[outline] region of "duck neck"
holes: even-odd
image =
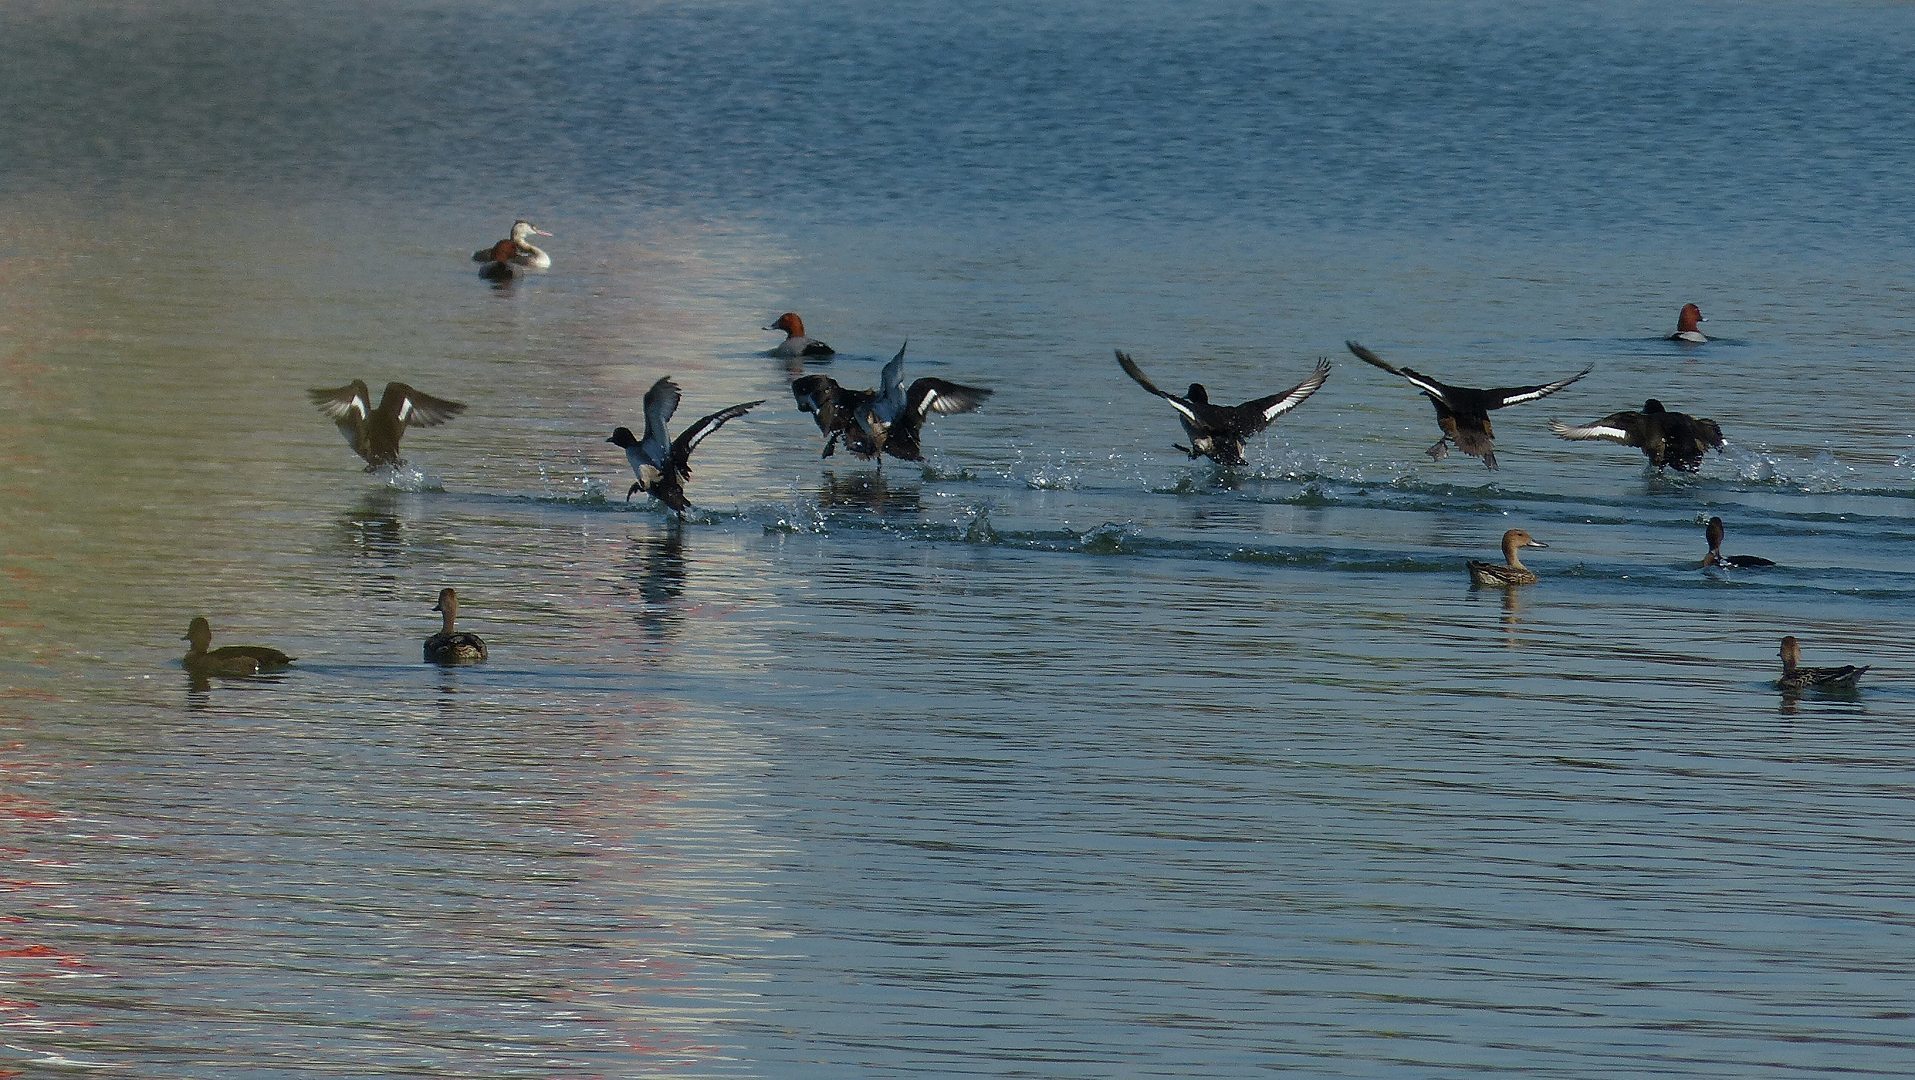
[[[1519,549],[1515,543],[1505,543],[1504,552],[1507,566],[1512,569],[1521,570],[1527,569],[1521,561],[1518,553]]]
[[[442,607],[442,634],[448,636],[454,634],[454,626],[456,605],[448,604]]]

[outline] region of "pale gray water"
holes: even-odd
[[[972,12],[925,4],[384,6],[24,5],[7,10],[0,302],[0,1075],[181,1077],[1526,1076],[1903,1076],[1915,1070],[1911,764],[1915,508],[1907,118],[1915,10],[1886,4],[1535,7],[1497,3],[1084,5]],[[858,386],[908,337],[912,370],[997,388],[985,411],[932,423],[929,468],[825,461],[760,327],[791,308],[844,353],[824,371]],[[1326,354],[1334,375],[1229,477],[1184,463],[1172,414],[1116,370],[1119,346],[1168,388],[1199,378],[1233,401],[1289,386]],[[769,399],[699,447],[687,526],[638,499],[608,433],[661,374],[686,387],[681,422],[739,400]],[[1495,386],[1597,370],[1565,394],[1497,416],[1501,471],[1420,456],[1437,432],[1421,397],[1342,351],[1346,337],[1453,381]],[[471,410],[405,441],[416,473],[365,475],[304,390],[402,378]],[[1732,444],[1694,477],[1649,475],[1636,451],[1551,438],[1546,420],[1586,421],[1651,397],[1720,420]],[[199,613],[225,642],[271,642],[301,657],[285,677],[189,686],[176,638]],[[521,215],[551,229],[552,273],[494,290],[466,259]],[[1808,663],[1874,663],[1858,695],[1784,700],[1772,687],[1779,636],[1800,634]],[[1552,544],[1527,559],[1545,580],[1513,595],[1469,589],[1461,567],[1519,524]],[[441,672],[416,662],[442,585],[493,649],[485,667]],[[1773,572],[1701,574],[1702,522],[1715,513]],[[1683,300],[1701,302],[1719,341],[1688,351],[1663,341]]]

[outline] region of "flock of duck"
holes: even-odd
[[[825,441],[821,456],[830,458],[839,446],[881,468],[885,457],[921,462],[923,426],[932,415],[974,412],[994,391],[927,376],[904,384],[905,346],[883,367],[875,389],[849,389],[823,374],[800,375],[790,383],[797,410],[811,415]],[[1189,442],[1172,444],[1193,460],[1202,457],[1226,467],[1245,465],[1244,444],[1320,390],[1332,372],[1329,360],[1320,360],[1310,375],[1288,390],[1232,405],[1213,403],[1203,383],[1191,383],[1183,396],[1158,388],[1129,355],[1119,350],[1116,362],[1134,382],[1173,408]],[[763,399],[735,404],[704,416],[672,438],[668,429],[683,394],[668,376],[655,382],[643,398],[644,435],[620,425],[606,441],[622,449],[636,478],[625,497],[645,492],[682,518],[691,507],[685,492],[693,449],[724,425],[764,403]],[[333,421],[368,471],[402,464],[398,445],[407,428],[440,426],[466,410],[464,404],[423,393],[402,382],[388,382],[376,406],[364,380],[309,392],[312,402]],[[1490,412],[1550,396],[1591,374],[1591,368],[1546,384],[1486,389],[1458,386],[1392,363],[1352,340],[1346,346],[1360,360],[1407,381],[1432,402],[1441,436],[1425,453],[1441,461],[1451,446],[1497,469]],[[1697,472],[1708,451],[1721,451],[1726,442],[1716,421],[1671,411],[1652,398],[1639,410],[1619,411],[1580,427],[1549,421],[1552,432],[1565,440],[1601,440],[1638,448],[1654,467]],[[208,620],[194,618],[185,637],[190,647],[182,663],[194,676],[248,676],[286,668],[295,659],[267,646],[211,647]],[[529,238],[553,235],[519,219],[505,239],[473,253],[481,277],[496,283],[551,266],[553,260]],[[478,663],[488,656],[482,638],[456,629],[457,593],[446,587],[432,610],[442,613],[442,629],[424,641],[423,659],[438,664]],[[1510,588],[1540,580],[1519,558],[1519,549],[1548,547],[1522,529],[1510,529],[1502,536],[1503,563],[1470,560],[1466,567],[1474,585]],[[1781,639],[1782,690],[1851,689],[1868,667],[1802,667],[1798,641],[1793,636]],[[787,311],[766,328],[787,335],[770,353],[788,359],[826,359],[836,354],[830,345],[808,335],[801,316]],[[1709,549],[1701,566],[1752,569],[1775,565],[1759,556],[1721,555],[1724,522],[1713,516],[1704,530]],[[1684,304],[1670,341],[1705,344],[1699,305]]]

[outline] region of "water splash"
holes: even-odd
[[[966,543],[985,545],[997,545],[1000,541],[1000,537],[990,520],[988,507],[979,506],[968,508],[968,518],[963,527],[963,538]]]
[[[1088,554],[1111,555],[1128,553],[1128,542],[1138,534],[1132,523],[1113,523],[1107,522],[1091,529],[1080,535],[1078,543],[1080,550]]]
[[[416,493],[423,492],[445,492],[442,478],[429,474],[418,468],[404,463],[400,463],[384,469],[383,476],[386,486],[392,490]]]

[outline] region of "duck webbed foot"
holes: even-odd
[[[1425,453],[1435,461],[1443,460],[1448,454],[1448,437],[1445,436],[1430,447]]]
[[[1188,446],[1181,444],[1172,444],[1173,448],[1185,453],[1189,458],[1194,459],[1201,456],[1200,452]]]
[[[633,495],[642,489],[642,483],[636,482],[631,485],[624,500],[628,503]]]

